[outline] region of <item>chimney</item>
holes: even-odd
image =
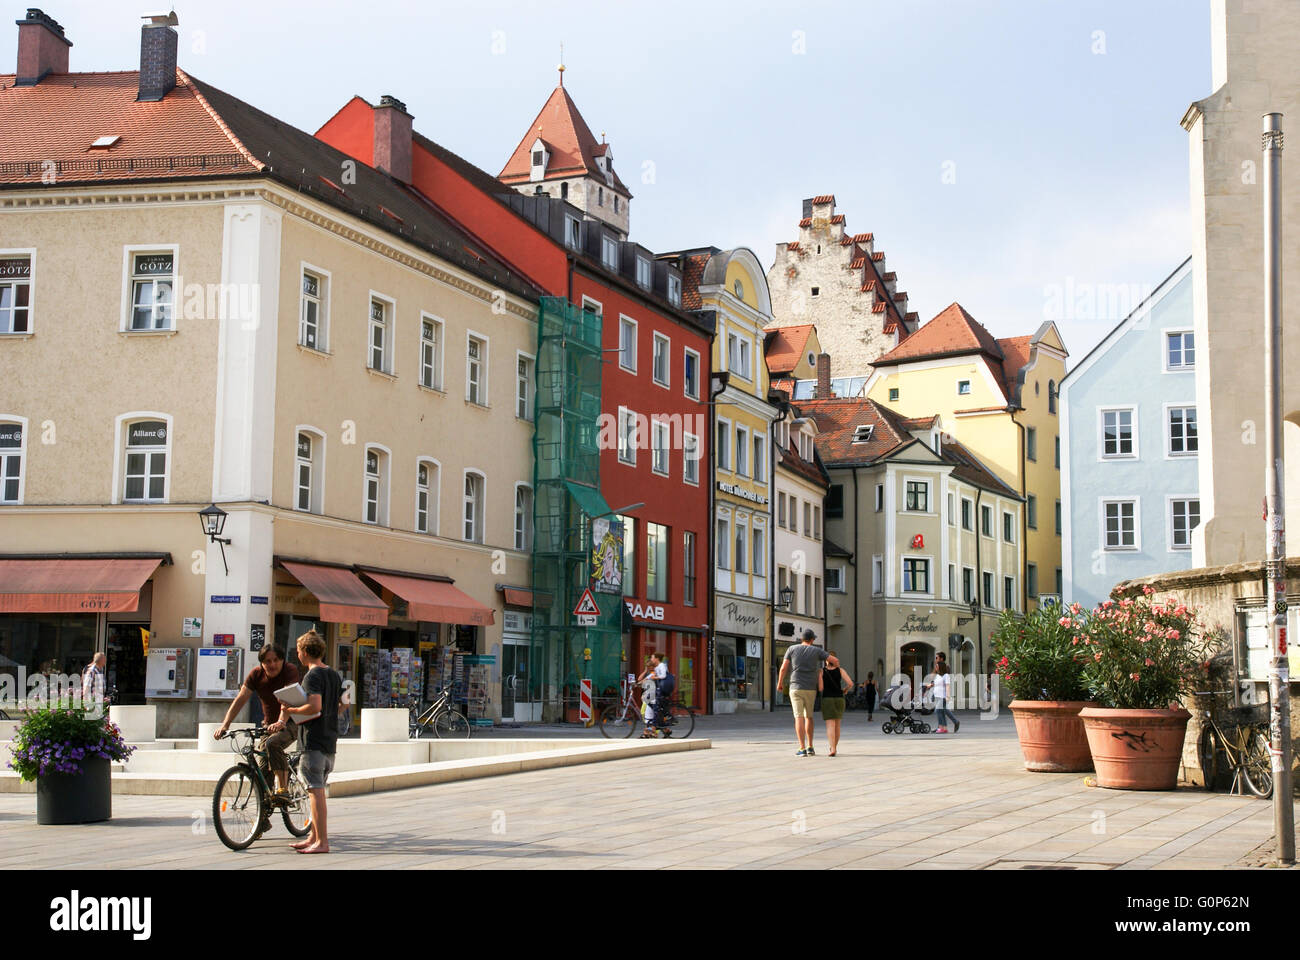
[[[145,19],[149,21],[142,26],[141,39],[138,101],[148,102],[161,101],[176,85],[178,35],[174,28],[178,22],[176,13],[146,14]]]
[[[832,397],[831,387],[830,366],[831,357],[828,353],[823,352],[817,355],[817,362],[816,367],[817,379],[815,399],[828,399]]]
[[[812,217],[813,203],[812,197],[802,201],[802,218],[807,219]]]
[[[37,85],[46,75],[53,73],[67,73],[69,69],[69,50],[72,45],[66,38],[62,26],[38,8],[28,8],[25,19],[16,21],[19,27],[18,50],[15,84],[19,86]]]
[[[405,104],[391,95],[384,95],[374,111],[374,143],[373,166],[408,185],[412,179],[412,116],[407,112]]]

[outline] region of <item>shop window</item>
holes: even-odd
[[[464,474],[463,509],[462,539],[468,542],[485,543],[484,534],[485,518],[484,514],[485,496],[485,477],[480,473],[467,470]]]
[[[32,255],[2,255],[0,259],[0,334],[25,334],[31,332],[31,297]]]
[[[24,422],[0,420],[0,503],[17,504],[22,502],[23,482]]]
[[[150,419],[130,422],[125,425],[125,448],[122,498],[123,502],[165,502],[168,495],[168,470],[170,420]]]

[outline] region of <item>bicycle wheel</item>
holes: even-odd
[[[441,739],[468,739],[471,734],[471,727],[467,719],[457,711],[449,710],[441,712],[436,718],[433,725],[436,736]]]
[[[286,829],[293,835],[300,838],[308,835],[310,831],[310,801],[306,785],[292,772],[288,784],[289,800],[281,809],[282,818]]]
[[[264,799],[255,774],[245,765],[241,764],[228,769],[220,778],[213,794],[213,820],[219,839],[231,850],[247,849],[260,835],[264,820]]]
[[[1220,748],[1218,737],[1213,728],[1207,725],[1202,730],[1198,744],[1198,759],[1204,780],[1204,788],[1208,791],[1216,791],[1218,776],[1218,755]]]
[[[1243,773],[1246,784],[1253,794],[1261,798],[1270,798],[1274,788],[1274,781],[1271,765],[1271,758],[1268,738],[1257,729],[1252,730],[1241,759]]]
[[[670,736],[684,739],[690,736],[695,726],[695,716],[693,711],[681,704],[676,704],[671,707],[669,712],[667,732]]]
[[[608,738],[627,738],[633,736],[641,722],[639,714],[632,708],[617,704],[611,704],[602,711],[600,722],[600,728],[603,735]]]

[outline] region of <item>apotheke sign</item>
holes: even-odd
[[[719,491],[757,504],[764,505],[768,504],[769,500],[767,496],[755,493],[749,490],[731,483],[720,481],[716,485]]]

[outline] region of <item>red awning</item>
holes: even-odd
[[[321,621],[386,626],[388,622],[388,607],[351,570],[299,562],[281,561],[281,566],[293,576],[316,597],[319,603]]]
[[[431,622],[486,626],[495,623],[493,610],[479,603],[449,583],[385,573],[365,571],[366,575],[384,586],[409,603],[411,618]]]
[[[139,592],[162,560],[158,558],[136,558],[0,559],[0,612],[62,613],[132,612],[138,610]]]
[[[531,590],[513,587],[505,586],[502,590],[504,601],[508,605],[531,608],[534,606],[533,594]]]

